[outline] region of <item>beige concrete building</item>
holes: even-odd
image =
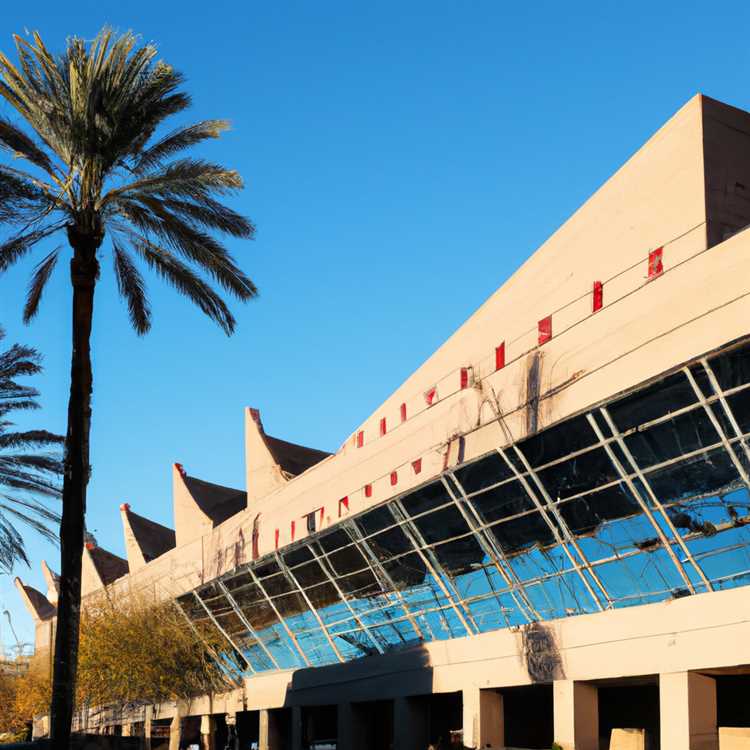
[[[174,531],[121,506],[127,561],[96,547],[85,550],[83,589],[87,596],[107,587],[118,593],[147,589],[176,600],[189,618],[218,627],[233,657],[240,687],[228,695],[200,697],[188,705],[141,706],[124,715],[112,709],[80,719],[89,727],[100,724],[164,735],[181,724],[185,743],[202,734],[222,747],[230,735],[242,747],[424,750],[433,747],[516,748],[709,750],[750,746],[750,399],[750,114],[701,96],[692,99],[577,211],[479,310],[330,455],[269,436],[256,409],[245,410],[247,489],[231,489],[200,480],[179,464],[173,467]],[[17,583],[37,624],[37,649],[48,648],[55,617],[56,577],[46,567],[47,595]]]

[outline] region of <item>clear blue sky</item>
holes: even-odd
[[[334,451],[351,431],[517,268],[519,264],[667,119],[697,91],[750,110],[750,4],[746,2],[518,3],[482,2],[212,2],[199,5],[162,1],[50,3],[4,4],[0,20],[0,50],[11,53],[11,33],[39,29],[49,47],[60,49],[68,35],[92,36],[105,23],[158,42],[163,58],[186,74],[194,102],[191,118],[229,117],[234,130],[203,152],[240,170],[248,186],[235,204],[258,224],[256,241],[229,244],[262,291],[259,300],[237,310],[239,330],[230,340],[157,279],[149,278],[156,323],[149,337],[136,338],[115,292],[108,256],[97,296],[94,339],[95,393],[88,523],[102,545],[124,555],[118,504],[128,500],[136,511],[171,526],[171,462],[181,461],[192,474],[231,486],[244,487],[242,407],[259,406],[270,434]],[[33,415],[33,423],[64,433],[70,356],[69,289],[65,267],[59,268],[36,323],[25,329],[19,319],[30,262],[0,279],[0,321],[10,336],[44,351],[43,410]],[[9,607],[22,640],[32,640],[33,627],[8,577],[0,576],[0,607]],[[58,551],[27,535],[34,568],[16,572],[42,589],[39,561],[44,556],[57,568]],[[12,642],[3,618],[2,641]]]

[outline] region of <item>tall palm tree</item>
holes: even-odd
[[[40,356],[36,350],[16,344],[0,353],[0,570],[9,573],[17,561],[28,563],[23,537],[16,527],[19,521],[53,542],[58,538],[49,525],[59,523],[59,517],[45,501],[60,498],[59,478],[62,473],[62,463],[59,448],[64,439],[45,430],[17,430],[9,418],[13,412],[38,408],[36,389],[19,383],[17,378],[40,373]],[[5,332],[0,327],[0,343],[5,337]]]
[[[69,742],[77,659],[83,534],[88,479],[92,381],[90,342],[94,298],[104,240],[108,238],[117,286],[126,303],[132,325],[140,335],[150,330],[151,312],[140,267],[145,265],[195,304],[229,335],[236,322],[212,281],[243,302],[257,295],[256,288],[213,234],[218,231],[239,238],[253,237],[253,223],[217,200],[243,186],[237,171],[180,153],[218,135],[228,127],[225,121],[211,119],[164,132],[164,121],[188,108],[191,99],[181,88],[184,76],[157,59],[154,45],[141,45],[131,32],[117,36],[104,28],[90,44],[72,37],[63,55],[51,55],[37,33],[29,41],[15,36],[18,66],[0,53],[0,93],[24,125],[0,118],[0,141],[24,166],[0,165],[0,221],[13,226],[12,234],[0,246],[0,272],[26,255],[48,237],[61,232],[69,245],[72,292],[72,359],[60,530],[61,572],[51,711],[51,736],[61,748]],[[36,314],[43,291],[64,249],[57,247],[42,258],[33,270],[23,315],[27,322]]]

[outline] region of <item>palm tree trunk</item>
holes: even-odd
[[[101,242],[101,237],[81,235],[69,227],[69,240],[74,249],[74,256],[71,262],[71,278],[73,289],[73,301],[71,377],[67,427],[60,536],[61,552],[61,568],[50,719],[50,735],[56,748],[68,748],[74,707],[79,635],[81,588],[81,570],[85,528],[86,493],[90,473],[89,444],[91,413],[92,373],[90,354],[90,343],[95,285],[98,277],[97,249]]]

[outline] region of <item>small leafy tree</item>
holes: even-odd
[[[216,655],[227,646],[214,628],[193,629],[172,601],[159,602],[134,594],[124,598],[111,598],[105,594],[92,601],[88,601],[82,614],[77,693],[79,705],[102,706],[118,706],[131,703],[158,703],[166,700],[185,699],[226,689],[230,686]]]

